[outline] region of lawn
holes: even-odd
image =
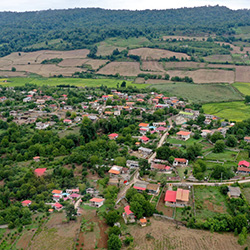
[[[236,82],[238,83],[234,83],[233,86],[239,90],[242,94],[246,95],[250,95],[250,83],[242,83]]]
[[[233,161],[231,162],[235,161],[235,158],[237,154],[238,153],[233,151],[227,150],[223,151],[225,152],[219,153],[213,153],[213,151],[210,155],[209,153],[205,158],[206,160],[210,160],[227,161]]]
[[[0,79],[0,85],[7,86],[22,86],[26,84],[26,83],[30,83],[40,85],[45,85],[54,86],[62,84],[69,85],[74,85],[80,87],[86,87],[84,86],[93,87],[97,87],[103,85],[104,85],[110,88],[115,88],[117,87],[117,83],[121,84],[122,80],[114,79],[110,79],[106,78],[102,79],[91,79],[71,78],[37,78],[33,77],[31,78],[10,78],[9,77],[8,82],[3,82],[7,79]],[[127,85],[127,87],[129,86],[133,86],[139,88],[143,88],[146,86],[142,84],[135,84],[130,81],[126,81]]]
[[[173,138],[171,138],[171,137],[167,139],[167,142],[171,144],[179,144],[188,146],[194,144],[194,143],[198,143],[201,142],[202,139],[197,140],[193,138],[190,138],[190,139],[186,141],[180,140]]]
[[[219,213],[227,213],[226,196],[222,195],[219,189],[219,187],[205,186],[194,186],[195,201],[196,217],[204,220],[212,217]]]
[[[215,115],[223,119],[227,119],[230,121],[237,121],[237,122],[248,119],[250,118],[250,106],[245,105],[244,102],[228,102],[224,103],[213,103],[205,104],[202,106],[205,113]]]
[[[164,83],[160,84],[153,84],[149,86],[151,87],[161,91],[165,91],[169,93],[169,95],[174,96],[185,98],[186,98],[190,101],[196,103],[202,103],[217,102],[218,100],[223,101],[232,101],[243,100],[243,98],[240,93],[239,93],[231,86],[227,84],[202,84],[180,83]]]

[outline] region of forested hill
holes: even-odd
[[[117,37],[115,36],[127,37],[144,35],[150,38],[156,37],[163,34],[189,34],[200,33],[233,34],[232,27],[250,25],[250,10],[231,10],[225,7],[214,6],[214,7],[183,8],[179,9],[131,11],[127,10],[108,10],[97,8],[74,9],[64,10],[51,10],[19,13],[13,12],[0,12],[0,57],[14,51],[28,50],[27,46],[41,42],[48,41],[59,38],[64,40],[60,49],[73,49],[82,48],[103,40],[108,37]]]

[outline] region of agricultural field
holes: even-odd
[[[167,73],[172,77],[176,76],[183,77],[187,76],[192,78],[195,83],[233,83],[234,81],[234,71],[230,70],[209,69],[208,69],[200,69],[196,70],[188,71],[172,70],[169,70]]]
[[[174,40],[172,39],[181,40],[188,40],[186,39],[190,40],[197,41],[202,41],[207,40],[208,37],[206,36],[180,36],[174,35],[172,36],[163,36],[164,41],[165,40],[169,39]]]
[[[93,87],[98,87],[102,85],[104,85],[108,87],[113,88],[117,86],[117,82],[121,84],[122,80],[112,79],[91,79],[71,78],[37,78],[31,77],[33,78],[11,78],[6,82],[7,78],[0,79],[0,85],[5,86],[22,86],[26,84],[27,83],[31,83],[39,85],[37,86],[43,85],[54,86],[62,84],[69,85],[74,85],[80,87],[86,87],[84,86]],[[145,86],[146,85],[139,84],[135,84],[130,81],[126,81],[128,87],[129,86],[133,86],[139,88],[144,88]]]
[[[163,64],[159,62],[155,61],[143,61],[142,64],[141,69],[144,70],[149,71],[147,70],[151,71],[155,71],[158,72],[165,71],[163,67]],[[147,73],[146,71],[145,73]]]
[[[163,62],[164,68],[164,69],[168,70],[166,69],[174,69],[172,68],[181,69],[190,69],[205,68],[206,64],[204,63],[200,63],[194,62],[188,61],[190,62]]]
[[[208,62],[217,62],[215,63],[221,62],[225,62],[232,63],[233,61],[231,55],[212,55],[204,57],[204,60]]]
[[[136,55],[140,56],[142,60],[158,60],[161,58],[167,58],[175,56],[175,57],[179,59],[186,58],[190,58],[187,54],[183,53],[174,52],[167,50],[161,49],[143,48],[137,48],[139,49],[134,49],[129,51],[129,54]]]
[[[202,103],[217,102],[219,99],[221,102],[230,101],[243,100],[243,98],[240,93],[237,92],[232,86],[225,84],[202,84],[196,85],[198,84],[180,83],[167,83],[159,84],[161,83],[157,83],[155,84],[151,84],[151,87],[153,87],[160,90],[161,91],[165,91],[169,93],[170,95],[180,97],[186,98],[190,101],[196,103]],[[205,112],[210,114],[207,110]]]
[[[220,153],[212,153],[206,156],[205,159],[208,160],[212,160],[225,161],[229,161],[234,162],[236,159],[236,155],[237,157],[238,152],[231,151],[229,150],[225,150],[224,152]]]
[[[236,82],[238,83],[234,83],[233,86],[239,90],[243,95],[250,95],[250,83]]]
[[[209,218],[211,218],[217,214],[220,213],[224,214],[227,213],[226,197],[222,195],[219,189],[219,187],[207,186],[194,186],[195,203],[196,217],[200,219],[205,220]]]
[[[223,103],[212,103],[204,104],[203,107],[205,113],[215,115],[223,119],[227,119],[231,121],[240,121],[245,120],[250,118],[250,108],[249,106],[244,104],[244,102],[227,102]]]
[[[238,82],[248,82],[249,84],[250,80],[250,65],[249,67],[243,66],[236,66],[236,76],[235,81]]]
[[[153,249],[157,250],[174,249],[178,250],[195,249],[206,249],[217,250],[215,249],[226,250],[230,249],[233,250],[240,250],[245,246],[240,246],[237,242],[238,238],[234,237],[232,233],[211,233],[208,231],[197,230],[193,229],[189,229],[183,226],[180,226],[177,228],[175,223],[165,220],[160,220],[150,219],[151,225],[147,227],[141,228],[137,225],[129,226],[127,230],[134,238],[134,249],[139,250],[149,250]],[[149,235],[148,239],[147,240],[146,235]],[[128,249],[123,247],[122,249]]]

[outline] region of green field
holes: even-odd
[[[45,85],[54,86],[62,84],[69,85],[74,85],[80,87],[86,87],[84,86],[93,87],[97,87],[103,85],[104,85],[111,88],[115,88],[117,87],[117,83],[121,84],[123,80],[113,79],[91,79],[71,78],[10,78],[6,79],[0,79],[0,85],[5,86],[22,86],[26,84],[26,83],[30,83],[38,85]],[[139,88],[143,88],[146,86],[142,84],[135,84],[130,81],[125,81],[127,82],[127,86],[133,86]],[[4,80],[8,80],[8,82],[4,82]]]
[[[227,119],[230,121],[240,121],[245,120],[250,118],[250,106],[245,105],[244,102],[228,102],[224,103],[213,103],[205,104],[203,105],[203,109],[205,113],[215,115],[223,119]]]
[[[173,138],[168,138],[167,141],[168,143],[173,144],[179,144],[188,146],[194,144],[194,143],[198,143],[202,141],[202,139],[197,140],[193,138],[190,138],[190,139],[186,141],[180,140]]]
[[[186,98],[190,101],[196,103],[202,103],[217,102],[218,100],[223,101],[232,101],[243,100],[243,97],[231,86],[227,84],[200,84],[178,83],[163,83],[161,84],[155,84],[151,85],[151,87],[161,91],[165,91],[169,93],[171,95],[179,97]]]
[[[234,83],[233,86],[239,90],[242,94],[246,95],[250,95],[250,83]]]
[[[203,220],[210,218],[214,216],[219,213],[227,213],[226,198],[227,197],[223,196],[219,190],[219,187],[205,186],[195,186],[194,189],[195,199],[196,217]]]
[[[227,150],[223,151],[225,152],[219,153],[212,153],[206,156],[205,158],[206,160],[210,160],[227,161],[235,161],[235,157],[237,156],[238,152],[231,151]]]

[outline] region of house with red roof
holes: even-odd
[[[104,203],[105,199],[103,198],[94,198],[90,199],[91,206],[95,207],[99,207],[98,208],[102,206]]]
[[[175,158],[174,163],[173,161],[173,166],[188,166],[188,160],[183,158]]]
[[[165,196],[164,201],[166,206],[170,206],[183,207],[188,205],[189,197],[190,190],[186,190],[179,188],[178,187],[177,191],[167,190]]]
[[[124,206],[124,210],[123,217],[126,224],[129,223],[134,223],[135,221],[135,217],[134,213],[130,210],[130,206],[128,204],[125,208]]]
[[[40,160],[40,156],[35,156],[37,157],[33,157],[33,159],[35,162],[39,162]]]
[[[150,139],[144,135],[138,139],[140,140],[140,141],[144,143],[150,142],[149,141]]]
[[[26,207],[31,205],[32,203],[33,202],[29,200],[26,200],[22,201],[22,206]]]
[[[68,119],[64,119],[63,122],[64,123],[69,125],[72,124],[72,120]]]
[[[147,188],[148,183],[140,182],[136,182],[133,187],[135,189],[140,192],[145,191]]]
[[[60,211],[63,207],[60,203],[56,202],[56,203],[51,206],[55,209],[55,210]]]
[[[151,170],[154,170],[164,172],[166,171],[166,168],[167,166],[163,164],[152,163],[151,166]]]
[[[240,174],[241,173],[247,174],[250,173],[250,163],[244,160],[245,161],[240,161],[238,164],[238,166],[237,170]]]
[[[249,136],[245,136],[244,139],[245,142],[250,143],[250,137]]]
[[[109,135],[108,136],[110,140],[114,140],[117,139],[119,135],[117,133],[113,133]]]
[[[34,172],[37,177],[39,177],[43,176],[45,172],[47,169],[48,168],[37,168],[37,170],[36,168]]]
[[[186,141],[189,139],[190,139],[191,133],[192,132],[184,131],[180,131],[176,134],[178,138],[178,139]]]

